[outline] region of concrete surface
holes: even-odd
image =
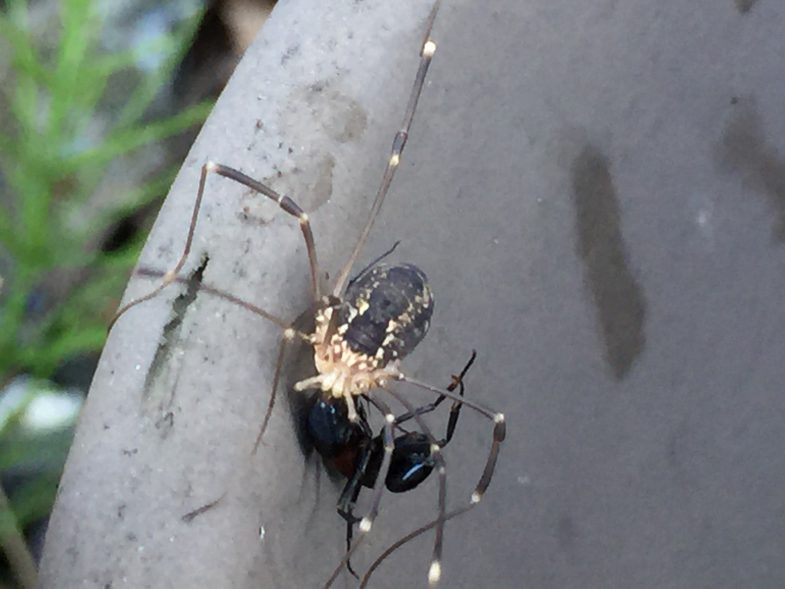
[[[785,339],[785,131],[783,70],[785,5],[769,0],[628,1],[504,0],[483,3],[447,0],[435,29],[439,46],[400,172],[366,251],[366,262],[400,239],[394,259],[417,262],[429,275],[437,300],[432,331],[406,364],[411,374],[438,384],[461,366],[472,347],[480,351],[466,394],[507,414],[509,435],[488,495],[476,510],[447,526],[443,587],[763,589],[785,587],[785,415],[783,343]],[[333,508],[340,489],[298,447],[286,402],[278,405],[264,448],[249,454],[267,399],[277,330],[228,303],[202,295],[172,311],[180,287],[127,314],[111,334],[68,462],[42,565],[41,587],[320,587],[343,552],[343,527]],[[182,241],[200,166],[208,157],[240,168],[294,196],[311,213],[323,267],[333,274],[344,259],[373,196],[416,64],[416,53],[428,2],[315,2],[293,0],[280,4],[242,64],[183,168],[142,258],[145,264],[168,267]],[[292,319],[307,305],[308,287],[304,250],[296,225],[234,184],[212,179],[190,269],[209,253],[204,280]],[[354,562],[360,570],[392,540],[435,514],[434,482],[410,494],[384,498],[381,518]],[[447,455],[451,504],[467,500],[491,440],[488,422],[466,410]],[[424,587],[431,540],[426,534],[380,567],[371,587]],[[222,501],[187,524],[180,516],[221,496]],[[150,282],[135,278],[127,296],[146,291]]]

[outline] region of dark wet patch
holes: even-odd
[[[785,241],[785,159],[774,146],[767,142],[763,122],[752,97],[737,100],[731,117],[725,128],[721,137],[714,150],[715,159],[718,165],[728,172],[742,175],[744,183],[757,192],[765,196],[775,218],[775,224],[773,228],[774,238],[780,242]]]
[[[735,0],[735,4],[737,9],[740,14],[745,14],[749,12],[758,0]]]
[[[316,171],[316,180],[313,186],[312,194],[317,207],[327,202],[332,195],[333,189],[333,174],[336,163],[335,159],[331,154],[326,154],[318,163]]]
[[[334,88],[331,80],[322,80],[306,86],[296,88],[289,94],[278,130],[285,136],[291,130],[294,135],[298,135],[300,129],[306,128],[317,134],[323,134],[335,143],[342,144],[357,141],[366,131],[368,122],[366,113],[357,101]],[[288,145],[280,141],[277,148],[288,153],[273,167],[273,173],[259,180],[281,192],[290,195],[305,212],[313,213],[330,200],[333,190],[334,171],[337,157],[334,151],[323,146],[318,149],[308,144]],[[243,208],[244,220],[258,224],[268,224],[278,213],[268,212],[260,214],[256,203]]]
[[[606,359],[616,379],[624,378],[645,346],[644,326],[646,311],[646,304],[642,293],[628,264],[628,257],[621,229],[621,218],[618,199],[611,175],[608,161],[598,149],[588,144],[574,161],[571,172],[576,215],[577,251],[584,264],[586,281],[597,309]]]
[[[304,91],[300,91],[303,101],[310,111],[315,124],[322,126],[330,137],[341,143],[345,143],[360,138],[367,128],[367,115],[359,103],[350,97],[331,87],[327,80],[309,86]]]

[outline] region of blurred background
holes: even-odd
[[[779,589],[785,585],[785,487],[783,382],[785,177],[782,65],[785,8],[771,0],[629,1],[497,0],[489,5],[463,0],[441,14],[439,65],[429,75],[430,89],[396,184],[399,205],[388,207],[368,249],[382,251],[401,238],[439,291],[438,321],[409,369],[433,377],[474,346],[481,352],[472,376],[479,397],[506,412],[511,427],[493,487],[475,516],[451,521],[445,561],[445,587]],[[0,357],[1,589],[28,586],[75,419],[112,314],[156,208],[215,97],[270,7],[259,4],[132,4],[63,0],[55,4],[0,1]],[[219,484],[231,499],[209,524],[212,534],[178,529],[183,545],[200,549],[199,573],[237,553],[239,586],[256,587],[290,568],[303,575],[302,554],[328,561],[344,547],[332,496],[309,484],[291,496],[307,466],[298,449],[284,443]],[[189,359],[197,365],[205,348],[224,370],[211,383],[234,394],[208,396],[210,386],[182,399],[183,414],[193,424],[218,406],[231,417],[215,428],[214,465],[159,476],[124,514],[123,527],[109,519],[93,521],[97,544],[124,547],[117,560],[95,567],[111,580],[116,562],[132,562],[138,579],[151,569],[137,551],[143,540],[125,538],[148,513],[142,508],[158,487],[179,476],[183,487],[156,499],[169,506],[213,487],[246,450],[221,436],[232,429],[242,438],[254,387],[267,368],[248,366],[266,343],[243,317],[228,315],[240,353],[193,339]],[[488,440],[487,423],[464,419],[450,453],[470,468],[451,469],[451,489],[469,489]],[[278,95],[317,101],[281,115],[299,133],[325,112],[338,121],[364,99],[322,108],[341,96],[310,80],[302,93]],[[378,549],[433,513],[432,503],[417,500],[389,509],[371,541]],[[335,193],[345,195],[313,219],[327,228],[351,205],[352,188],[379,180],[376,168],[347,170],[336,157]],[[380,587],[408,587],[424,578],[426,539],[390,559]],[[65,585],[55,574],[67,567],[78,580],[95,553],[72,554],[72,534],[65,532],[50,566],[51,588]],[[341,146],[342,154],[375,142],[392,101],[379,100],[363,132]],[[292,8],[278,23],[277,50],[283,58],[300,37]],[[74,484],[60,513],[75,520],[95,508]],[[157,436],[116,469],[149,464],[163,445]],[[316,231],[323,251],[340,251],[341,232]],[[110,459],[122,430],[117,417],[112,447],[92,431],[88,437]],[[251,122],[240,132],[224,134],[237,145],[248,146],[255,131]],[[261,499],[278,493],[283,507],[264,519]],[[110,490],[143,477],[132,474],[99,480]],[[176,588],[180,571],[195,564],[163,560]],[[242,91],[258,97],[267,80],[256,75]],[[298,482],[264,487],[280,471]],[[325,29],[316,9],[302,26]],[[193,324],[224,320],[206,309]],[[302,65],[329,59],[302,51]],[[441,195],[409,206],[407,195]],[[124,396],[122,386],[114,384],[107,405]],[[309,183],[314,176],[291,174],[295,186]],[[295,163],[323,161],[307,151]],[[179,441],[198,433],[181,426]],[[294,435],[280,427],[281,441]]]
[[[164,2],[144,0],[10,0],[0,3],[0,538],[0,589],[33,587],[35,559],[40,557],[46,525],[81,403],[89,386],[106,334],[106,328],[160,205],[197,132],[238,61],[271,11],[275,0],[168,0]]]

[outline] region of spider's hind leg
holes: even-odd
[[[117,320],[130,309],[154,297],[167,287],[176,281],[188,258],[192,248],[195,231],[203,199],[208,175],[212,173],[220,175],[239,183],[273,200],[288,214],[298,220],[306,245],[310,269],[313,301],[317,303],[320,299],[319,271],[314,240],[308,215],[289,197],[278,193],[264,184],[255,180],[235,169],[224,165],[208,161],[202,166],[199,184],[184,245],[178,260],[172,269],[162,274],[160,283],[148,293],[130,301],[119,308],[111,320],[108,329],[110,330]]]

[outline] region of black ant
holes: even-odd
[[[490,483],[506,428],[503,414],[486,408],[455,393],[411,378],[401,370],[400,362],[425,337],[433,310],[433,297],[424,272],[412,264],[373,264],[350,282],[349,276],[366,242],[400,162],[417,105],[436,46],[430,35],[441,0],[436,0],[427,21],[425,38],[420,50],[420,63],[409,97],[400,130],[394,136],[391,152],[367,220],[349,258],[340,271],[329,294],[322,294],[315,244],[308,215],[290,198],[233,168],[209,161],[202,167],[199,185],[183,250],[174,268],[164,273],[143,269],[137,273],[164,278],[150,293],[124,304],[117,312],[112,324],[131,308],[155,296],[170,284],[184,280],[179,275],[190,253],[208,177],[215,174],[228,178],[273,200],[288,214],[297,219],[305,241],[310,270],[315,328],[311,334],[296,329],[293,324],[230,294],[202,285],[202,289],[232,302],[278,325],[282,330],[269,403],[257,440],[261,440],[273,410],[287,344],[299,339],[313,346],[317,374],[295,383],[295,390],[319,389],[322,398],[330,400],[334,407],[346,408],[346,422],[364,422],[354,401],[357,397],[366,399],[384,414],[381,461],[375,477],[370,511],[358,522],[359,533],[326,586],[331,584],[370,530],[377,514],[395,449],[394,429],[397,419],[377,391],[383,391],[398,401],[413,415],[430,444],[430,457],[439,472],[439,505],[437,519],[415,531],[414,536],[435,527],[433,555],[428,575],[430,585],[435,586],[440,579],[443,529],[445,521],[477,505]],[[439,444],[422,421],[418,412],[407,399],[387,386],[392,381],[401,381],[473,409],[493,422],[492,442],[483,471],[467,506],[451,512],[446,511],[446,471]]]
[[[346,544],[350,551],[354,525],[362,521],[352,512],[363,487],[373,488],[379,476],[384,449],[383,432],[374,437],[362,405],[357,406],[358,420],[349,420],[347,404],[341,399],[320,393],[313,396],[307,416],[305,429],[312,445],[332,467],[348,479],[338,501],[338,513],[347,523]],[[437,464],[433,448],[435,443],[440,451],[452,440],[460,413],[461,403],[454,401],[450,411],[445,437],[435,442],[431,436],[421,432],[403,430],[402,424],[434,410],[447,398],[441,394],[434,402],[417,408],[395,418],[394,428],[403,432],[393,440],[394,447],[384,485],[391,493],[401,493],[411,491],[427,479]],[[454,375],[446,390],[452,392],[459,386],[459,396],[463,398],[465,390],[463,379],[477,357],[474,350],[469,360],[458,376]],[[347,559],[347,569],[356,576],[351,564]],[[361,397],[368,402],[373,402],[366,397]]]

